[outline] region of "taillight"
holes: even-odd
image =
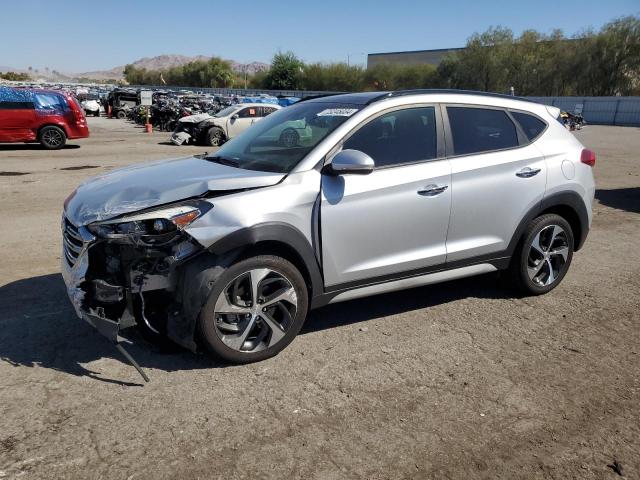
[[[592,167],[594,167],[596,162],[596,153],[588,149],[583,149],[581,153],[581,156],[580,161],[583,163]]]

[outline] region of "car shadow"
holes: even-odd
[[[503,299],[515,298],[515,293],[501,284],[499,273],[490,273],[479,276],[377,295],[370,297],[332,304],[311,312],[301,332],[303,334],[351,324],[360,323],[444,304],[465,298]]]
[[[634,213],[640,213],[640,187],[632,187],[626,188],[605,190],[601,189],[596,190],[595,197],[601,204],[615,209],[624,210]]]
[[[0,360],[15,366],[38,367],[51,369],[77,376],[86,376],[100,381],[130,386],[135,386],[140,384],[105,378],[85,364],[104,358],[112,358],[122,362],[126,361],[108,340],[100,335],[90,326],[77,317],[66,295],[66,288],[60,274],[52,274],[19,280],[0,287],[0,308],[3,314],[0,318]],[[123,336],[132,343],[124,345],[127,350],[142,367],[167,371],[212,368],[224,365],[204,355],[196,355],[185,350],[177,350],[171,353],[144,341],[136,329],[128,329]],[[132,370],[131,378],[137,380],[136,373]]]
[[[78,319],[66,295],[66,289],[60,274],[51,274],[16,281],[0,287],[0,308],[4,313],[0,320],[0,360],[14,366],[46,368],[76,376],[85,376],[99,381],[128,386],[140,386],[141,383],[123,381],[104,377],[86,365],[99,359],[110,358],[127,363],[113,345],[82,320]],[[397,292],[327,306],[311,313],[301,333],[305,334],[345,325],[357,323],[441,304],[469,296],[485,298],[508,298],[508,292],[499,287],[495,273],[478,278],[460,280],[443,284]],[[129,329],[124,332],[124,337],[132,343],[124,344],[127,350],[143,369],[148,368],[170,372],[175,371],[229,367],[241,368],[209,357],[178,348],[169,351],[145,341],[136,329]],[[136,373],[132,368],[130,377],[137,380]]]
[[[37,143],[10,143],[8,144],[0,144],[0,151],[23,151],[40,150],[49,152],[56,151],[46,149]],[[75,144],[66,144],[59,150],[77,149],[82,146]]]

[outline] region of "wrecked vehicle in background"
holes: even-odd
[[[223,144],[230,139],[239,135],[253,124],[270,114],[282,108],[278,105],[255,103],[244,103],[227,107],[212,115],[206,113],[180,118],[171,138],[172,143],[179,145],[187,143],[192,143],[217,147]]]
[[[587,149],[557,121],[560,109],[496,94],[426,91],[356,93],[305,100],[276,112],[221,147],[215,153],[116,170],[85,182],[66,199],[62,221],[63,243],[62,273],[76,313],[118,345],[120,329],[135,325],[160,338],[167,338],[194,351],[200,346],[229,362],[244,363],[267,359],[284,349],[298,333],[310,309],[331,303],[506,269],[513,285],[526,295],[543,295],[557,286],[567,273],[574,253],[583,246],[592,220],[595,153]],[[304,133],[297,143],[279,140],[290,128]],[[467,162],[471,172],[452,173],[453,165]],[[453,132],[454,143],[448,145],[446,132]],[[569,167],[574,179],[564,178]],[[474,167],[485,160],[485,168]]]
[[[137,106],[140,102],[138,92],[132,89],[126,89],[116,88],[110,92],[104,100],[104,107],[107,114],[111,108],[111,115],[116,118],[123,119],[127,117],[127,112]]]
[[[100,117],[100,105],[96,99],[88,99],[81,101],[81,105],[84,110],[86,115],[92,115],[96,117]]]

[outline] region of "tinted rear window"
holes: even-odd
[[[519,145],[516,127],[505,111],[492,109],[468,107],[455,107],[447,106],[447,111],[452,132],[455,155],[461,155],[516,147]]]
[[[50,111],[60,112],[64,112],[68,110],[67,102],[63,96],[55,93],[35,93],[35,105],[37,110]]]
[[[546,127],[546,125],[543,121],[536,117],[532,115],[520,112],[511,111],[511,113],[518,123],[519,123],[526,135],[529,140],[532,141],[536,138],[543,132]]]

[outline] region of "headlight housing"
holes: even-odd
[[[211,209],[212,205],[208,202],[199,200],[185,202],[180,204],[146,212],[129,215],[112,220],[91,224],[86,227],[99,238],[117,240],[125,242],[133,241],[151,245],[160,245],[168,243],[175,239],[181,231]]]

